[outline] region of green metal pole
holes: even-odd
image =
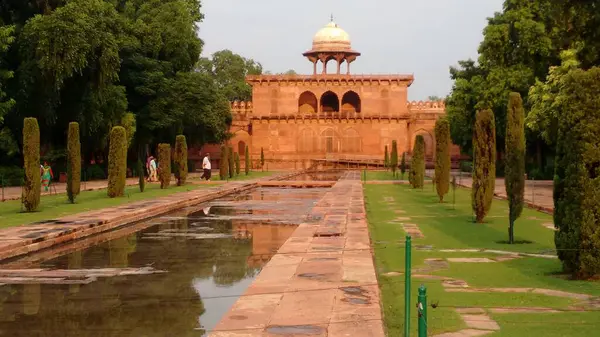
[[[411,291],[411,236],[406,236],[405,253],[405,312],[404,337],[410,337],[410,325]]]
[[[427,301],[426,288],[422,284],[418,291],[418,337],[427,337]]]

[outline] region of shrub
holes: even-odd
[[[24,118],[23,139],[24,171],[24,183],[22,193],[22,202],[27,212],[35,211],[38,207],[40,203],[41,185],[40,162],[40,132],[38,122],[36,118]]]
[[[245,174],[248,175],[249,175],[250,169],[250,161],[249,150],[248,145],[246,145],[245,150]]]
[[[166,143],[162,143],[158,145],[158,158],[159,180],[161,184],[161,189],[165,189],[169,187],[171,179],[171,148],[170,144]]]
[[[81,150],[79,124],[76,122],[72,122],[69,124],[67,146],[67,195],[70,202],[74,204],[76,196],[80,194],[81,170]]]
[[[525,173],[525,144],[524,121],[525,116],[522,99],[519,93],[511,93],[509,97],[505,143],[505,182],[506,192],[509,204],[509,243],[514,243],[514,223],[520,216],[522,212],[524,203]]]
[[[228,164],[229,178],[233,178],[234,177],[235,169],[235,159],[234,161],[235,154],[232,147],[229,147],[228,150]]]
[[[188,170],[188,152],[186,138],[184,135],[177,135],[176,138],[175,151],[174,156],[175,172],[175,176],[177,180],[177,186],[181,186],[185,184],[187,178]]]
[[[450,128],[449,121],[445,118],[441,118],[436,121],[435,127],[436,149],[435,174],[435,183],[440,202],[443,202],[444,196],[449,192],[451,162],[450,153],[450,147],[451,143],[450,136]]]
[[[228,149],[226,145],[222,145],[221,148],[221,152],[219,168],[220,179],[225,181],[228,177],[229,172],[229,168]]]
[[[121,121],[120,126],[124,127],[126,132],[127,138],[127,147],[129,148],[131,145],[133,141],[136,131],[136,115],[132,113],[125,113],[122,118]]]
[[[384,161],[384,168],[388,168],[390,166],[389,161],[388,146],[386,145],[385,144]]]
[[[24,176],[24,169],[21,167],[11,166],[6,167],[0,167],[0,179],[1,177],[0,185],[5,187],[10,186],[21,186],[23,182]]]
[[[102,166],[97,164],[95,164],[87,167],[85,171],[86,173],[85,177],[85,181],[96,180],[103,180],[107,178],[106,172]]]
[[[406,152],[403,152],[402,154],[400,166],[400,170],[402,175],[402,179],[404,179],[404,177],[406,170]]]
[[[415,141],[412,159],[410,167],[410,181],[413,188],[421,188],[424,186],[425,166],[425,143],[424,139],[422,135],[417,135]]]
[[[141,158],[138,158],[137,163],[137,170],[139,181],[139,185],[140,192],[144,192],[145,188],[145,181],[144,167]]]
[[[495,120],[493,112],[490,110],[477,111],[473,137],[473,144],[474,164],[472,188],[472,205],[475,215],[477,223],[482,223],[491,206],[494,194],[495,180],[496,142]]]
[[[473,163],[470,161],[461,161],[460,164],[460,170],[463,172],[472,173],[473,171]]]
[[[392,140],[392,147],[390,157],[390,166],[394,177],[396,176],[396,172],[398,168],[398,155],[397,144],[396,140]]]
[[[261,169],[265,170],[264,169],[265,160],[263,148],[261,147],[260,157],[260,161]]]
[[[239,175],[240,173],[240,158],[239,153],[236,152],[235,155],[235,171],[236,175]]]
[[[584,279],[600,274],[600,227],[597,222],[600,217],[600,137],[598,137],[598,128],[600,120],[600,69],[596,67],[587,71],[575,70],[566,75],[564,83],[559,92],[561,121],[559,125],[556,151],[554,189],[554,222],[557,229],[555,233],[555,243],[559,258],[562,262],[564,270],[572,274],[574,278]]]
[[[112,198],[122,196],[123,197],[126,183],[127,159],[127,137],[125,128],[116,125],[111,131],[110,135],[110,139],[108,163],[108,186],[107,190],[108,196]]]

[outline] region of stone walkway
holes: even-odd
[[[370,248],[370,241],[365,212],[363,192],[359,172],[349,172],[315,205],[311,215],[320,220],[314,224],[301,224],[261,272],[251,285],[208,336],[213,337],[233,337],[302,336],[306,335],[328,337],[385,337],[380,306],[380,296]]]
[[[136,202],[114,207],[74,214],[57,219],[49,219],[30,224],[13,227],[0,230],[0,260],[22,255],[50,247],[59,244],[104,232],[145,219],[172,211],[204,202],[230,194],[240,192],[258,186],[258,181],[284,179],[298,172],[260,178],[253,180],[231,182],[208,188],[198,189],[186,192],[175,193],[164,197]]]

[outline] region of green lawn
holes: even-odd
[[[430,245],[434,248],[430,251],[413,249],[413,269],[424,267],[426,258],[469,257],[497,257],[497,254],[472,252],[440,252],[439,249],[487,249],[517,252],[554,254],[553,231],[541,225],[552,222],[551,216],[526,208],[516,224],[516,239],[527,243],[512,245],[504,243],[508,235],[507,202],[495,199],[485,224],[475,224],[471,213],[470,190],[457,189],[455,205],[452,190],[446,198],[447,203],[440,204],[432,188],[427,184],[423,190],[416,190],[404,185],[365,185],[365,199],[371,237],[374,244],[375,261],[381,289],[386,324],[389,336],[403,336],[404,298],[404,275],[392,276],[382,275],[391,272],[404,272],[404,241],[406,236],[400,224],[392,222],[396,217],[411,217],[403,222],[417,224],[426,238],[413,239],[413,245]],[[428,273],[466,281],[470,287],[497,287],[544,288],[600,296],[600,282],[571,281],[561,274],[561,263],[556,259],[523,257],[515,260],[492,263],[449,263],[449,268]],[[563,309],[579,301],[570,299],[529,293],[508,294],[500,293],[455,293],[445,291],[439,280],[413,279],[411,305],[414,309],[418,285],[423,284],[428,287],[428,301],[440,304],[437,309],[429,308],[428,326],[430,335],[466,328],[465,324],[455,311],[454,307],[541,307]],[[527,336],[540,335],[555,336],[590,335],[585,332],[600,325],[600,311],[584,313],[569,313],[575,321],[588,323],[576,329],[577,333],[566,334],[567,324],[555,330],[553,316],[549,314],[528,314],[522,319],[513,319],[520,315],[508,314],[490,314],[501,325],[501,331],[492,336]],[[412,309],[412,331],[416,335],[416,311]],[[394,210],[404,210],[406,214],[396,214]]]
[[[83,191],[77,198],[75,204],[70,204],[67,200],[66,194],[42,196],[40,206],[37,212],[27,213],[21,212],[21,204],[20,200],[13,200],[0,203],[0,228],[4,228],[49,219],[53,219],[72,214],[93,210],[117,206],[132,202],[160,197],[179,192],[187,191],[199,188],[206,188],[215,185],[210,183],[198,185],[190,184],[179,187],[172,185],[169,189],[161,190],[158,183],[146,184],[146,190],[142,194],[139,190],[138,186],[132,186],[126,187],[125,193],[125,197],[111,199],[107,197],[105,189],[92,191]],[[259,178],[275,174],[277,172],[252,172],[247,176],[242,172],[239,176],[235,176],[233,180],[245,180]],[[216,178],[213,175],[213,180],[218,180],[218,174]]]
[[[243,168],[239,175],[234,175],[234,177],[230,179],[227,180],[232,181],[234,181],[254,179],[259,178],[266,177],[274,175],[281,173],[282,172],[272,171],[253,171],[249,172],[249,175],[245,175]],[[218,171],[213,171],[211,178],[211,181],[221,181]]]

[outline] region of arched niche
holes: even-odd
[[[321,112],[326,112],[324,113],[331,112],[339,112],[340,110],[340,104],[338,96],[333,92],[331,91],[327,91],[322,95],[320,100]]]
[[[342,148],[343,153],[357,153],[361,152],[361,138],[359,134],[354,128],[349,128],[344,131],[343,135]]]
[[[330,153],[335,153],[339,152],[339,138],[336,133],[332,128],[328,128],[323,131],[320,135],[320,148],[321,152]]]
[[[302,114],[307,114],[314,113],[318,111],[318,101],[317,96],[313,93],[309,91],[304,91],[300,96],[298,100],[298,111]]]
[[[315,133],[312,129],[304,129],[300,132],[298,146],[298,152],[303,153],[314,153],[316,150],[316,137]]]
[[[359,95],[355,92],[353,91],[348,91],[343,95],[342,100],[342,112],[357,113],[361,112],[361,99]]]

